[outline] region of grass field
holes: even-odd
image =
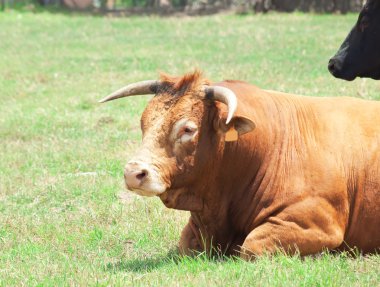
[[[353,96],[375,99],[380,97],[380,82],[360,79],[349,83],[334,79],[327,71],[327,60],[336,51],[357,16],[281,14],[237,16],[227,15],[197,18],[166,18],[146,17],[117,19],[63,14],[6,12],[0,15],[0,286],[110,285],[159,286],[380,286],[380,256],[373,256],[352,258],[344,254],[338,255],[324,254],[315,258],[286,257],[281,255],[249,263],[234,259],[211,259],[202,254],[199,258],[179,258],[175,249],[180,232],[188,216],[187,212],[169,210],[156,198],[140,198],[124,191],[122,174],[123,166],[140,141],[139,118],[149,98],[145,96],[102,105],[96,101],[124,84],[140,80],[157,78],[158,70],[177,75],[200,67],[210,79],[217,81],[227,78],[244,80],[265,88],[316,96]]]

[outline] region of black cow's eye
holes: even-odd
[[[369,27],[370,23],[369,18],[366,16],[364,16],[360,21],[360,22],[359,26],[361,31],[364,32],[365,29]]]

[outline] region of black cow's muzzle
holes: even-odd
[[[355,79],[356,77],[354,74],[350,73],[343,69],[343,62],[341,59],[334,57],[330,59],[328,65],[328,69],[333,76],[337,78],[343,79],[349,81],[351,81]]]
[[[335,58],[331,58],[329,61],[328,65],[328,69],[333,76],[334,74],[334,76],[340,72],[342,67],[342,63],[338,60]]]

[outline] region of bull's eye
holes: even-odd
[[[178,135],[178,137],[181,143],[183,143],[192,142],[197,131],[197,127],[195,126],[191,126],[185,125],[181,130]]]
[[[189,127],[185,127],[184,129],[184,133],[190,134],[194,132],[194,130],[193,129]]]
[[[180,143],[184,143],[193,142],[196,136],[198,131],[198,127],[196,123],[186,118],[183,118],[174,123],[171,134],[171,138],[173,142]]]
[[[180,132],[179,131],[178,137],[186,141],[191,139],[197,130],[196,127],[188,126],[184,126]]]

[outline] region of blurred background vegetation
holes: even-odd
[[[176,250],[181,231],[190,213],[166,208],[158,198],[144,198],[125,191],[123,180],[123,166],[141,143],[140,117],[150,97],[139,97],[105,105],[98,104],[97,100],[128,83],[157,78],[157,70],[179,75],[197,68],[204,70],[205,76],[212,80],[239,79],[263,88],[311,96],[349,96],[380,100],[380,82],[361,78],[349,83],[332,77],[327,70],[327,62],[336,51],[357,18],[354,14],[341,15],[345,10],[331,6],[323,10],[334,14],[318,13],[316,1],[295,8],[309,10],[314,13],[253,13],[254,3],[243,1],[238,4],[212,1],[208,2],[174,0],[166,3],[137,0],[93,1],[61,0],[0,0],[5,11],[0,13],[0,286],[267,286],[380,286],[380,255],[351,257],[347,254],[324,254],[308,258],[280,256],[259,258],[254,262],[245,262],[231,258],[208,258],[205,253],[196,258],[178,257]],[[156,17],[160,11],[182,15],[230,11],[206,17]],[[117,17],[113,15],[134,15],[140,12],[149,16]],[[357,8],[361,3],[350,2],[349,11]],[[83,9],[91,12],[73,13],[68,9]],[[234,11],[247,11],[248,15],[234,15]],[[274,1],[264,3],[267,7],[277,7]],[[282,0],[280,4],[299,2]]]
[[[364,0],[1,0],[1,10],[25,8],[28,9],[39,9],[64,8],[78,10],[83,10],[101,12],[113,12],[144,13],[157,13],[161,14],[184,13],[192,15],[212,14],[224,11],[235,11],[242,14],[252,12],[267,12],[271,10],[290,12],[296,11],[324,13],[343,13],[358,11],[362,7]]]

